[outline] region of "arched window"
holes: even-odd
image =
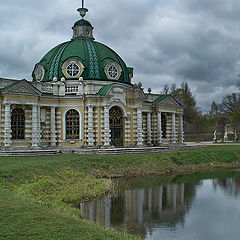
[[[66,139],[79,139],[80,133],[80,116],[77,110],[73,109],[72,109],[68,111],[67,110],[66,117]]]
[[[167,115],[163,114],[161,116],[161,122],[162,134],[162,138],[166,138],[166,131],[167,121],[166,116]]]
[[[12,135],[12,139],[24,139],[25,137],[25,114],[23,109],[21,108],[15,108],[12,110],[11,117],[11,125]]]
[[[109,114],[109,121],[111,133],[111,144],[115,146],[121,146],[123,143],[123,116],[122,112],[120,108],[116,106],[114,106],[110,109]]]

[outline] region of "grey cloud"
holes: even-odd
[[[212,100],[221,100],[226,88],[230,91],[236,83],[240,65],[239,58],[240,54],[239,45],[240,38],[239,19],[240,2],[236,0],[225,1],[221,0],[174,0],[168,1],[162,0],[158,1],[152,0],[129,0],[118,1],[105,0],[101,1],[85,1],[89,12],[86,18],[95,26],[94,35],[96,40],[102,42],[118,52],[128,65],[134,67],[135,76],[134,82],[142,81],[145,88],[152,87],[155,92],[160,92],[165,83],[180,85],[181,81],[187,81],[197,99],[197,103],[203,111],[208,111]],[[72,35],[71,26],[80,18],[76,10],[81,1],[73,0],[67,1],[63,0],[47,1],[14,0],[1,2],[0,17],[1,24],[0,33],[0,77],[31,78],[31,72],[34,66],[51,48],[64,41],[70,40]]]

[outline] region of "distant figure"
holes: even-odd
[[[217,144],[217,131],[215,129],[214,134],[213,140],[215,144],[216,142]]]
[[[227,131],[225,131],[224,136],[224,141],[227,141],[228,135]]]
[[[235,137],[234,138],[237,143],[238,141],[238,137],[236,129],[235,132]]]

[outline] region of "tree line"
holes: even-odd
[[[197,106],[196,101],[187,82],[182,82],[179,88],[176,84],[168,85],[169,84],[164,85],[163,89],[161,94],[170,94],[176,98],[180,103],[184,105],[184,110],[183,114],[184,126],[185,140],[193,141],[210,140],[217,139],[223,141],[227,138],[230,140],[238,140],[238,136],[240,131],[240,92],[232,93],[224,96],[219,104],[214,101],[211,104],[210,111],[207,113],[202,113],[200,109]],[[228,135],[225,135],[227,131]]]

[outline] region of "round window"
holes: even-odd
[[[70,63],[67,67],[66,71],[67,69],[67,74],[72,77],[77,76],[80,71],[80,70],[79,66],[75,63]]]
[[[115,66],[111,65],[108,69],[108,74],[111,78],[116,79],[118,75],[118,70]]]

